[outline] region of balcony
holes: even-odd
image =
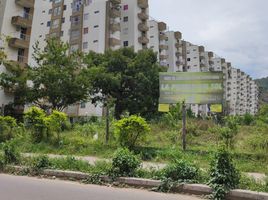
[[[182,44],[178,42],[175,44],[176,49],[177,48],[178,49],[182,47]]]
[[[205,50],[204,46],[199,46],[199,52],[204,52]]]
[[[167,27],[166,23],[162,22],[160,22],[159,21],[158,26],[159,31],[164,31],[168,28]]]
[[[168,50],[168,45],[159,45],[159,49],[162,50]]]
[[[176,54],[175,54],[177,58],[179,58],[183,55],[182,54],[181,52],[176,52]]]
[[[148,0],[138,0],[138,5],[140,8],[145,9],[149,7]]]
[[[160,34],[159,36],[159,40],[161,40],[162,41],[167,39],[168,37],[164,34]]]
[[[34,8],[34,2],[36,1],[32,0],[15,0],[15,2],[18,6],[19,5],[23,7],[30,8]]]
[[[161,55],[159,56],[160,60],[164,60],[168,59],[168,55]]]
[[[22,15],[24,16],[16,16],[12,17],[11,23],[16,26],[26,28],[28,28],[32,26],[32,17],[30,15],[26,14]]]
[[[143,36],[142,36],[138,38],[139,43],[144,44],[148,44],[149,43],[149,39],[147,37]]]
[[[203,60],[205,60],[205,56],[204,55],[200,55],[200,59]]]
[[[140,20],[146,20],[150,17],[144,12],[140,12],[142,13],[138,13],[138,16]]]
[[[183,65],[183,62],[181,61],[176,61],[176,65],[179,66]]]
[[[212,52],[208,52],[208,57],[210,57],[210,58],[214,56],[214,53]]]
[[[121,30],[120,23],[113,23],[111,24],[110,25],[110,29],[112,32],[116,32]]]
[[[121,13],[118,9],[112,8],[110,10],[110,17],[113,18],[117,18],[121,17]]]
[[[210,60],[209,63],[209,65],[214,65],[214,61]]]
[[[117,5],[121,4],[121,0],[110,0],[111,3],[115,5]]]
[[[109,38],[109,43],[111,47],[117,46],[121,45],[121,43],[119,39],[113,38]]]
[[[181,32],[178,31],[174,33],[175,38],[178,40],[179,40],[183,37],[182,36]]]
[[[146,23],[139,23],[138,28],[140,31],[145,32],[149,30],[149,28]]]
[[[30,39],[28,35],[22,34],[20,34],[20,38],[16,38],[14,37],[10,39],[8,44],[9,44],[10,47],[17,48],[28,49],[29,47],[29,43]]]

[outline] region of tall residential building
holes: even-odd
[[[15,62],[23,67],[25,62],[26,64],[31,57],[29,52],[30,44],[30,39],[32,28],[32,22],[34,10],[34,0],[0,0],[0,35],[4,35],[10,37],[9,42],[5,45],[2,41],[2,47],[7,55],[7,59]],[[11,91],[5,89],[0,91],[0,106],[2,110],[5,105],[13,102],[14,97]],[[7,69],[3,66],[0,66],[0,72],[6,72]]]
[[[148,46],[149,41],[148,34],[149,28],[148,24],[149,14],[149,7],[148,0],[121,0],[121,46],[124,47],[133,47],[135,51],[140,51],[138,50],[146,49]]]
[[[167,30],[167,25],[163,22],[158,22],[155,20],[150,20],[149,23],[149,34],[148,32],[149,37],[149,41],[148,48],[152,49],[153,51],[157,53],[158,60],[161,66],[167,66],[168,64],[167,60],[168,58],[168,49],[167,40],[168,38],[165,32],[166,28]]]
[[[166,32],[168,48],[167,50],[168,60],[167,58],[168,66],[168,71],[173,72],[180,72],[184,71],[183,66],[184,62],[183,53],[182,39],[182,35],[181,32],[177,31],[176,32],[172,31],[168,31]]]

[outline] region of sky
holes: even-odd
[[[268,0],[149,0],[150,6],[150,16],[155,19],[167,23],[169,30],[180,31],[183,35],[183,39],[197,45],[203,45],[207,51],[212,51],[221,57],[232,63],[232,66],[240,69],[255,78],[268,77]]]

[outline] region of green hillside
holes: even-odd
[[[260,79],[256,79],[256,81],[258,85],[260,88],[260,98],[262,103],[268,103],[268,77]]]

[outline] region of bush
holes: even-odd
[[[6,142],[3,146],[4,154],[4,160],[5,164],[19,164],[20,160],[20,155],[18,151],[17,150],[15,143],[12,141],[8,141],[10,142]]]
[[[196,167],[184,160],[176,160],[163,169],[164,172],[163,173],[165,178],[170,179],[173,181],[178,182],[193,182],[197,180],[199,175],[199,171]]]
[[[33,130],[32,131],[33,134],[32,135],[35,142],[41,142],[44,138],[44,134],[48,131],[47,128],[46,114],[45,113],[42,109],[35,107],[31,107],[25,114],[24,119],[26,123],[26,127],[28,127]]]
[[[127,149],[120,149],[115,152],[115,153],[112,160],[112,167],[111,171],[112,175],[117,176],[123,176],[128,177],[135,176],[136,170],[141,166],[141,162],[139,158],[137,157]]]
[[[4,158],[1,153],[0,156],[0,172],[3,170],[5,165]]]
[[[209,185],[212,187],[213,192],[211,197],[214,199],[219,200],[225,199],[226,194],[232,189],[234,189],[238,186],[240,177],[239,173],[233,165],[231,155],[224,149],[220,149],[215,155],[215,156],[212,162],[211,162],[209,175],[210,175]]]
[[[34,171],[39,171],[43,169],[48,168],[50,166],[50,162],[48,156],[44,155],[40,155],[42,156],[39,156],[33,159],[32,163],[32,167]]]
[[[14,133],[15,129],[17,126],[16,119],[13,118],[9,116],[0,116],[0,142],[4,142],[13,138],[14,137]]]
[[[248,126],[252,124],[254,122],[254,118],[250,113],[246,113],[243,118],[243,120],[244,124]]]
[[[132,150],[136,143],[140,142],[145,140],[146,135],[149,133],[150,129],[149,125],[147,123],[144,118],[134,115],[127,118],[124,118],[120,120],[115,123],[115,131],[118,136],[118,139],[122,147],[126,147]]]

